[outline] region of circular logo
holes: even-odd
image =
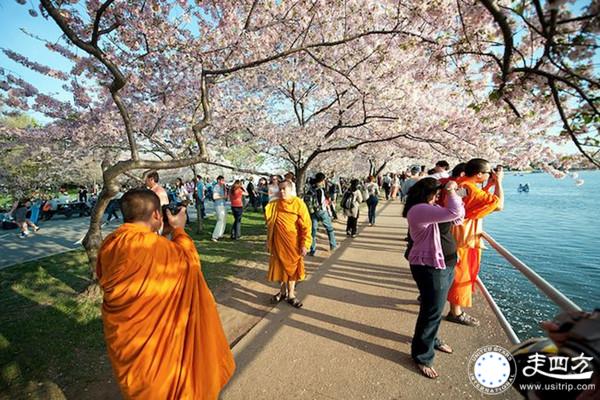
[[[500,346],[494,345],[481,347],[473,354],[469,362],[469,379],[476,389],[486,394],[500,394],[510,388],[516,377],[516,363],[509,351]]]

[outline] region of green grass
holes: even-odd
[[[61,390],[70,398],[81,398],[81,392],[90,382],[106,382],[112,378],[111,368],[107,358],[100,316],[100,300],[78,296],[89,284],[87,259],[83,251],[73,251],[18,265],[0,271],[0,368],[0,399],[44,399],[61,398]],[[235,242],[227,239],[216,243],[210,241],[214,218],[205,221],[203,234],[192,234],[200,254],[203,272],[208,284],[213,290],[229,277],[240,274],[251,261],[266,262],[266,254],[264,250],[265,228],[261,213],[246,212],[242,221],[242,239]],[[228,237],[233,217],[229,215],[225,237]],[[188,232],[196,232],[193,223]]]

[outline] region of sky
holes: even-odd
[[[45,43],[30,37],[19,29],[23,28],[33,34],[44,38],[55,43],[59,39],[62,33],[56,25],[47,21],[40,16],[36,17],[29,16],[30,5],[20,5],[14,0],[0,0],[0,48],[10,49],[18,52],[42,64],[68,72],[70,68],[68,60],[46,49]],[[68,98],[61,87],[64,83],[60,80],[54,79],[30,70],[11,60],[2,52],[0,52],[0,68],[20,77],[33,84],[45,93],[57,94],[60,99]]]
[[[35,2],[30,1],[25,5],[20,5],[14,0],[0,0],[0,48],[10,49],[18,52],[40,63],[68,73],[71,67],[69,61],[46,48],[44,43],[26,34],[20,30],[24,29],[32,34],[53,42],[57,42],[63,33],[53,22],[44,20],[41,16],[35,17],[30,16],[28,11]],[[43,92],[62,100],[70,100],[70,96],[61,87],[65,82],[32,71],[9,59],[4,53],[0,51],[0,80],[2,75],[2,70],[17,76],[31,83]],[[558,147],[558,151],[571,153],[576,152],[574,144]],[[49,122],[48,118],[36,113],[34,117],[42,122]],[[577,1],[576,6],[581,5],[582,1]]]

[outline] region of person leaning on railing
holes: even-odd
[[[435,178],[423,178],[413,185],[409,191],[403,213],[409,224],[409,247],[406,254],[409,261],[412,274],[420,293],[420,307],[411,347],[411,355],[421,373],[431,379],[437,378],[438,374],[432,366],[435,350],[452,354],[452,348],[437,337],[448,290],[454,278],[454,267],[457,261],[456,246],[450,228],[453,223],[458,224],[464,216],[464,209],[461,198],[456,194],[457,183],[450,180],[443,190],[447,191],[447,203],[445,208],[434,203],[443,188]]]

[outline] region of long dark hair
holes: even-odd
[[[417,204],[423,203],[427,203],[429,197],[433,194],[435,195],[440,188],[441,187],[438,181],[433,178],[427,177],[419,180],[409,189],[403,211],[402,216],[406,218],[409,211],[411,207]]]
[[[352,179],[350,183],[349,191],[350,190],[352,192],[356,191],[358,189],[359,181],[358,179]]]

